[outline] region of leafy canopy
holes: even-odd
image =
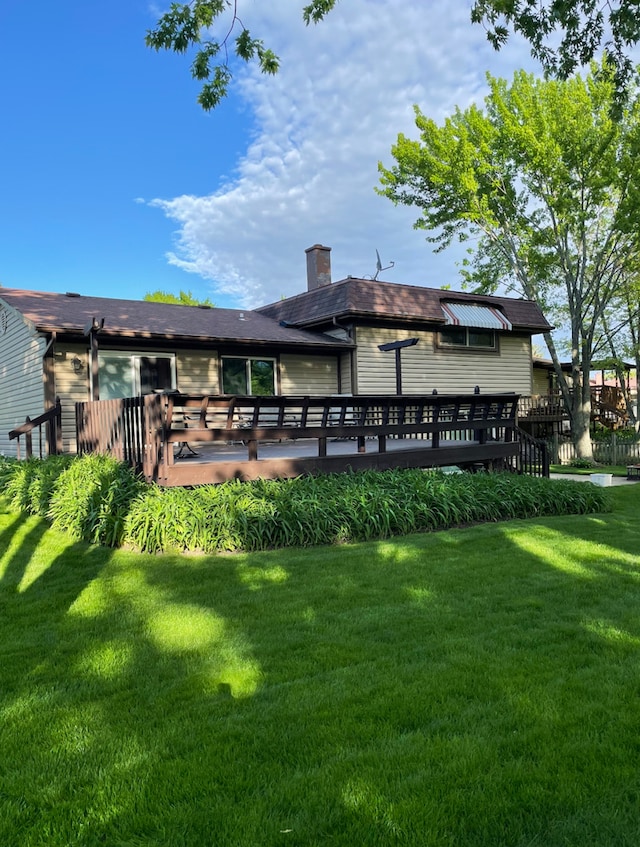
[[[152,292],[148,292],[144,295],[143,300],[149,302],[155,302],[178,305],[199,306],[206,306],[214,309],[215,305],[208,297],[201,301],[194,297],[191,291],[185,291],[181,289],[178,295],[173,293],[161,290],[156,290]]]
[[[490,43],[498,50],[507,42],[511,30],[521,35],[530,43],[532,55],[540,61],[545,73],[566,80],[578,67],[588,65],[597,55],[603,47],[615,70],[616,91],[619,96],[633,73],[633,65],[627,51],[640,41],[640,19],[638,0],[619,0],[615,2],[592,0],[475,0],[471,16],[472,21],[485,25]]]
[[[159,20],[155,28],[147,32],[146,44],[157,51],[164,49],[184,54],[190,51],[196,51],[191,67],[192,77],[203,84],[197,101],[206,110],[212,110],[227,95],[232,76],[229,53],[231,49],[237,58],[246,62],[257,60],[261,72],[274,75],[279,70],[279,59],[273,51],[265,46],[262,39],[254,38],[244,25],[238,13],[238,0],[194,0],[188,3],[172,3],[169,10]],[[320,21],[334,6],[338,0],[312,0],[303,10],[303,19],[307,24]],[[220,34],[215,31],[216,24],[222,27]]]
[[[525,38],[531,46],[532,55],[540,61],[545,74],[565,80],[579,67],[588,65],[603,47],[612,65],[616,87],[616,109],[634,72],[629,52],[640,40],[640,17],[637,0],[622,0],[603,2],[596,0],[474,0],[470,21],[484,26],[490,43],[498,50],[506,43],[512,30]],[[202,85],[198,100],[205,110],[212,110],[227,95],[232,76],[230,55],[246,62],[256,60],[262,73],[275,74],[279,68],[279,57],[259,38],[255,38],[244,25],[239,15],[240,0],[192,0],[187,3],[172,3],[168,12],[162,15],[155,28],[147,32],[145,44],[158,51],[163,49],[182,54],[194,53],[190,72]],[[312,0],[301,9],[306,25],[319,22],[337,5],[337,0]]]

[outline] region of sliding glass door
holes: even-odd
[[[157,391],[175,389],[176,384],[175,367],[175,356],[171,354],[161,354],[145,355],[120,351],[102,351],[98,353],[100,389],[100,399],[114,399],[126,397],[132,397]]]

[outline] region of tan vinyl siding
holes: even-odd
[[[472,393],[477,385],[482,392],[513,391],[525,394],[531,394],[531,349],[529,336],[512,333],[499,334],[499,353],[487,353],[470,350],[451,350],[437,347],[435,333],[418,331],[412,332],[377,328],[357,327],[357,363],[358,394],[396,393],[395,351],[381,352],[377,346],[391,341],[414,337],[419,339],[417,345],[401,349],[402,393],[429,394],[435,389],[440,393]]]
[[[532,372],[533,376],[533,384],[532,393],[535,395],[547,395],[549,392],[550,381],[549,380],[550,372],[547,368],[534,367]]]
[[[364,394],[396,394],[395,352],[381,352],[377,345],[409,337],[409,333],[401,333],[396,330],[362,327],[358,327],[354,330],[356,345],[355,359],[356,363],[356,383],[353,393]]]
[[[17,441],[8,439],[8,432],[24,422],[27,416],[34,418],[44,412],[43,354],[46,346],[44,338],[38,337],[15,310],[0,304],[0,308],[7,314],[7,330],[0,335],[0,454],[15,457],[17,450]],[[22,448],[21,455],[24,456],[24,438],[21,438]],[[37,442],[34,438],[34,451],[39,449]]]
[[[322,356],[283,354],[280,358],[280,392],[284,394],[320,396],[338,393],[338,361],[337,356],[326,357]]]
[[[89,400],[89,353],[86,345],[56,344],[54,355],[54,369],[55,395],[61,400],[62,414],[62,429],[63,451],[72,453],[76,451],[75,403]]]
[[[340,393],[347,394],[353,393],[352,376],[352,364],[351,353],[343,353],[340,358]]]
[[[217,351],[197,352],[177,351],[176,359],[177,389],[183,393],[202,394],[220,394],[218,356]]]

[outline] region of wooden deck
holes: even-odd
[[[166,486],[207,484],[236,479],[291,477],[306,473],[338,472],[370,468],[460,466],[508,466],[518,471],[522,445],[515,426],[518,394],[398,396],[252,397],[163,394],[125,400],[77,404],[78,452],[107,452],[136,466],[148,480]]]
[[[284,478],[309,473],[326,473],[352,471],[370,468],[385,469],[397,467],[435,467],[449,465],[478,466],[497,466],[514,457],[519,450],[515,442],[481,444],[473,441],[441,440],[437,448],[432,447],[430,441],[414,438],[387,440],[385,449],[381,454],[376,437],[366,439],[363,449],[358,449],[357,439],[327,439],[326,455],[320,456],[319,439],[300,439],[261,443],[259,453],[254,459],[248,459],[248,445],[236,444],[221,444],[215,445],[187,442],[197,452],[194,456],[185,448],[175,451],[174,460],[168,467],[161,463],[156,481],[164,485],[190,485],[222,482],[231,479]]]

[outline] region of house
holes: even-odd
[[[260,308],[257,313],[270,317],[288,327],[327,334],[352,343],[352,348],[341,360],[341,390],[357,394],[396,392],[399,364],[403,393],[472,393],[477,385],[481,391],[512,391],[524,394],[532,394],[532,359],[531,336],[551,329],[536,303],[521,299],[485,296],[350,277],[335,283],[331,283],[330,248],[316,244],[307,250],[307,292]],[[410,339],[416,342],[394,356],[396,345]]]
[[[80,295],[0,288],[0,454],[15,455],[16,443],[7,437],[11,430],[53,406],[58,397],[62,407],[62,450],[75,452],[75,402],[114,398],[174,390],[187,394],[259,395],[410,394],[497,392],[532,393],[531,336],[549,327],[536,303],[510,298],[482,296],[350,277],[332,284],[329,248],[317,244],[307,250],[307,292],[254,310],[206,308]]]

